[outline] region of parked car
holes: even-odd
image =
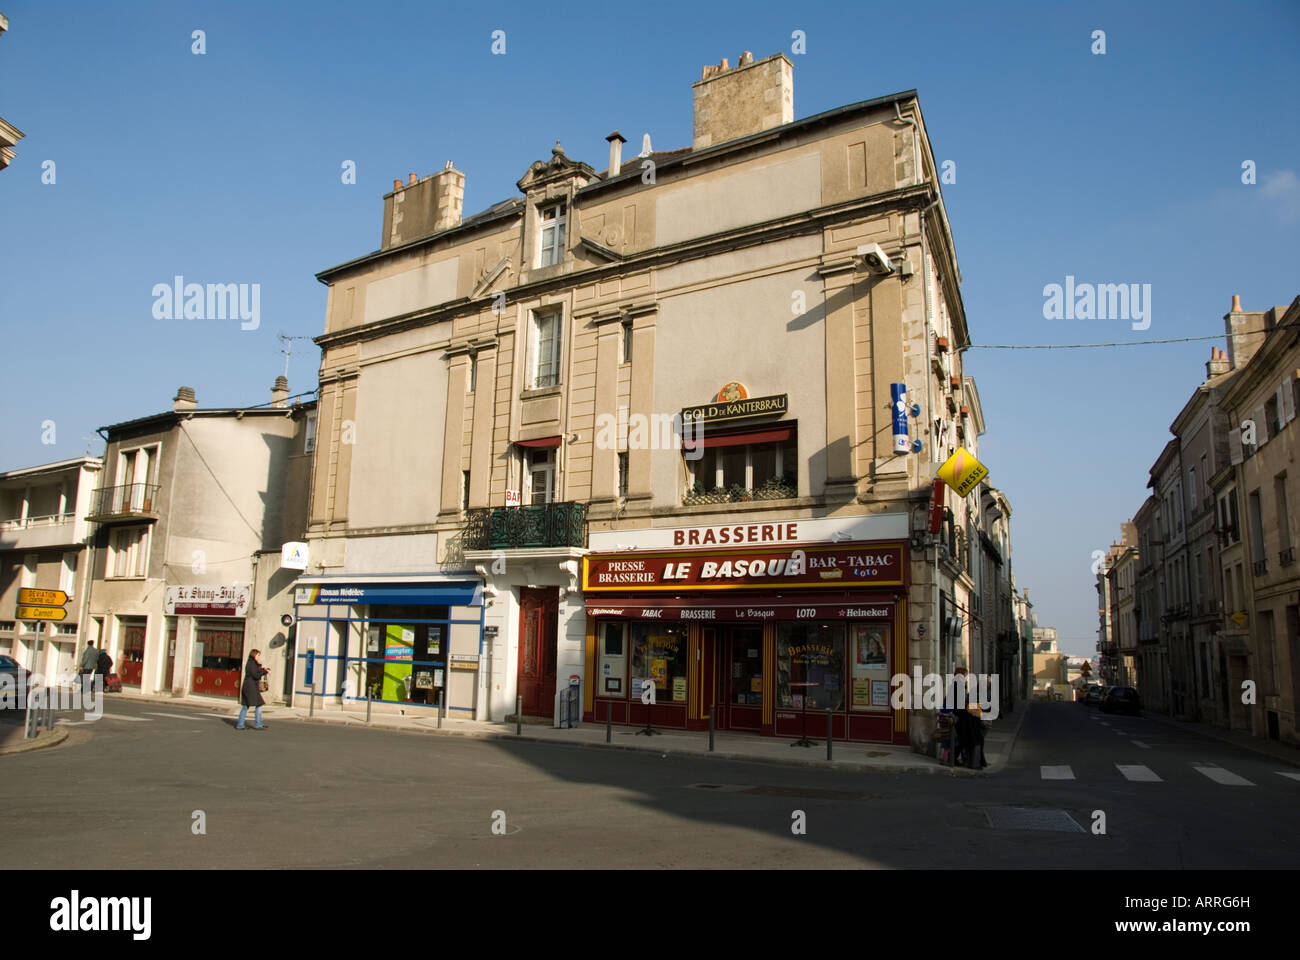
[[[1100,703],[1101,710],[1106,713],[1127,713],[1137,716],[1141,713],[1140,698],[1135,688],[1119,686],[1111,686],[1103,696]]]
[[[1096,705],[1100,704],[1106,688],[1099,684],[1089,684],[1081,701],[1086,705]]]
[[[13,696],[23,696],[20,704],[25,703],[25,693],[28,688],[31,672],[19,664],[13,657],[6,655],[0,655],[0,676],[6,675],[12,679],[11,683],[5,682],[4,687],[6,693]]]

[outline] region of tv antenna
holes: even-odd
[[[282,332],[277,334],[277,338],[283,344],[281,351],[285,356],[285,361],[284,376],[287,382],[289,371],[289,366],[292,349],[292,341],[311,340],[314,338],[308,336],[297,336],[287,335]]]

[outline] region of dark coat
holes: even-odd
[[[259,688],[259,679],[270,673],[268,669],[259,665],[255,659],[250,655],[245,665],[245,676],[241,689],[241,705],[252,707],[263,706],[265,702]]]
[[[107,676],[112,670],[113,662],[111,656],[105,651],[100,651],[97,661],[96,673]]]

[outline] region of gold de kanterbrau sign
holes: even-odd
[[[769,415],[784,415],[788,409],[788,394],[740,399],[733,401],[717,401],[684,408],[681,413],[683,423],[706,423],[730,421]]]

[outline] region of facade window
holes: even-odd
[[[632,357],[632,342],[633,326],[631,321],[624,321],[622,325],[621,336],[621,353],[620,362],[624,364],[631,363]]]
[[[1267,423],[1270,436],[1274,435],[1281,430],[1282,426],[1279,415],[1279,406],[1276,394],[1265,402],[1265,419]]]
[[[149,542],[149,526],[117,528],[113,530],[110,538],[109,575],[116,578],[146,577]]]
[[[1210,476],[1207,465],[1207,456],[1203,453],[1200,458],[1203,499],[1208,502],[1212,502],[1213,498],[1209,485],[1209,478]]]
[[[476,391],[477,381],[477,358],[472,355],[469,359],[468,391],[472,393]]]
[[[314,409],[306,413],[304,427],[304,452],[309,453],[314,450],[316,434],[317,420],[317,413]]]
[[[687,502],[717,502],[720,497],[734,500],[787,498],[797,496],[796,440],[792,437],[784,441],[736,446],[721,446],[706,448],[699,460],[686,460],[689,476]]]
[[[1249,493],[1248,500],[1249,521],[1251,525],[1252,549],[1252,559],[1257,565],[1265,561],[1266,555],[1263,540],[1262,508],[1260,491],[1256,490]]]
[[[466,512],[469,508],[470,490],[470,470],[462,471],[462,510]]]
[[[783,623],[778,624],[777,645],[777,704],[780,708],[798,710],[825,710],[840,711],[844,709],[845,623]]]
[[[539,210],[540,220],[540,236],[538,266],[543,267],[560,263],[563,255],[567,220],[565,203],[558,203]]]
[[[1274,482],[1277,525],[1279,536],[1279,550],[1284,553],[1292,548],[1290,529],[1291,518],[1286,491],[1286,473],[1276,475]]]
[[[562,313],[558,310],[535,311],[532,315],[531,346],[531,375],[528,382],[531,389],[552,387],[560,384],[560,371],[562,332]]]
[[[68,598],[72,599],[75,594],[76,574],[78,559],[78,553],[73,551],[63,553],[60,575],[60,589],[67,594]]]
[[[618,496],[625,498],[628,494],[628,452],[623,452],[618,454]]]
[[[524,503],[530,505],[538,505],[553,502],[556,498],[556,460],[554,448],[536,448],[525,451],[525,494]]]
[[[1190,507],[1193,514],[1197,511],[1198,505],[1198,489],[1196,481],[1196,469],[1194,465],[1189,472],[1189,489]]]

